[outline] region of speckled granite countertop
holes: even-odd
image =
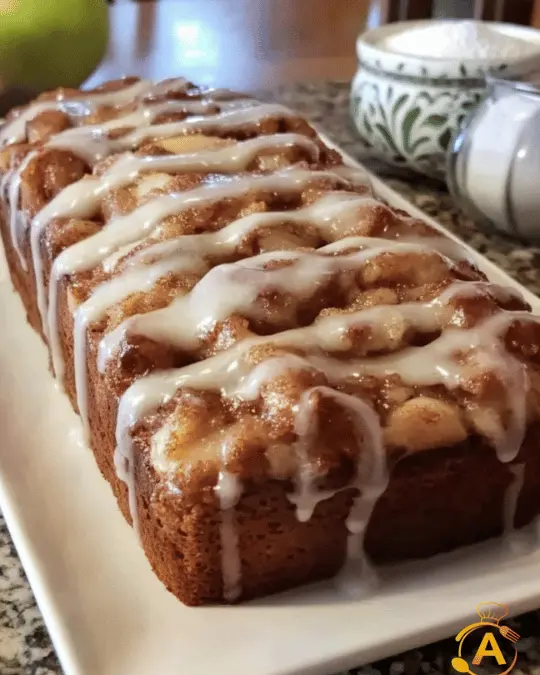
[[[0,675],[58,675],[62,672],[40,614],[2,518],[0,516]],[[540,293],[540,248],[526,247],[505,238],[481,233],[472,221],[461,214],[447,193],[441,188],[420,179],[413,184],[391,177],[388,182],[410,200],[495,262],[536,293]],[[348,116],[348,85],[339,82],[281,88],[270,92],[264,92],[263,96],[274,100],[278,99],[303,113],[324,128],[332,139],[353,156],[363,159],[362,149]],[[455,672],[449,663],[455,654],[455,640],[430,645],[351,672],[367,675],[423,675]],[[517,675],[524,672],[540,675],[540,612],[534,612],[518,618],[510,623],[523,636],[517,645],[520,655],[519,668],[513,671]]]

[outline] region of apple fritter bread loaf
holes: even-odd
[[[226,90],[201,89],[181,78],[156,84],[135,78],[108,83],[93,91],[57,90],[12,113],[0,133],[2,234],[11,276],[31,323],[49,346],[52,369],[81,419],[99,468],[111,486],[126,519],[133,524],[152,567],[170,591],[188,605],[253,598],[340,573],[362,580],[369,564],[431,555],[495,536],[529,522],[540,510],[540,453],[534,448],[539,415],[540,326],[519,293],[490,283],[461,248],[428,225],[386,205],[374,193],[364,173],[346,167],[303,118],[282,106],[263,104]]]

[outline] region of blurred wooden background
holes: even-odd
[[[118,1],[110,5],[111,23],[110,47],[106,60],[91,80],[96,82],[126,73],[136,73],[143,76],[158,78],[182,74],[201,84],[253,89],[298,80],[349,79],[355,71],[355,39],[366,24],[369,0],[165,0],[134,2]]]
[[[419,18],[426,16],[487,18],[529,23],[533,14],[540,27],[540,0],[236,0],[113,0],[110,5],[111,27],[110,49],[106,59],[89,84],[131,73],[153,78],[161,78],[182,74],[201,84],[227,86],[248,90],[301,80],[350,79],[356,69],[355,38],[366,26],[406,17]]]

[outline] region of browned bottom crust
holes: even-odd
[[[457,446],[407,457],[395,467],[387,490],[376,506],[365,537],[368,556],[377,564],[430,556],[501,535],[505,492],[512,479],[512,473],[480,439],[472,439]],[[351,491],[344,491],[319,504],[309,522],[299,523],[286,491],[293,488],[279,480],[247,486],[236,508],[242,569],[242,600],[281,591],[336,575],[345,560],[347,531],[344,523],[352,500]],[[150,467],[143,461],[137,467],[139,512],[143,546],[154,570],[170,591],[190,606],[223,599],[219,525],[221,512],[210,490],[195,504],[185,504],[179,496],[163,493],[153,479]],[[522,527],[539,513],[538,482],[540,463],[535,447],[537,428],[531,428],[519,458],[527,464],[524,486],[519,499],[516,524]]]

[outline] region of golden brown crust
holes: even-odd
[[[344,561],[347,537],[346,519],[356,492],[351,486],[361,451],[353,417],[327,392],[329,388],[369,403],[380,419],[391,475],[389,487],[377,503],[367,531],[366,550],[378,562],[426,556],[499,534],[501,529],[504,495],[513,475],[508,466],[500,462],[486,439],[500,425],[508,424],[508,403],[502,379],[490,370],[474,368],[458,388],[406,382],[396,375],[374,376],[331,382],[323,371],[302,367],[278,372],[262,384],[255,401],[238,400],[220,391],[181,389],[167,402],[139,420],[133,429],[137,513],[142,544],[155,571],[171,591],[189,605],[224,600],[220,530],[222,515],[214,487],[223,468],[243,481],[243,491],[235,508],[242,572],[242,600],[335,575]],[[284,356],[308,359],[322,350],[307,343],[276,345],[272,338],[284,331],[316,326],[330,317],[348,317],[361,310],[434,302],[455,283],[484,282],[485,278],[470,262],[431,250],[383,250],[350,267],[346,260],[367,248],[357,240],[337,251],[323,248],[346,237],[375,237],[395,243],[421,238],[436,245],[440,236],[430,227],[380,203],[366,200],[347,229],[320,231],[310,222],[284,216],[277,222],[250,231],[233,246],[205,254],[198,270],[163,273],[152,288],[135,292],[112,304],[90,325],[86,337],[88,413],[91,446],[102,474],[110,483],[125,518],[131,520],[126,484],[118,478],[114,463],[119,399],[132,383],[149,373],[181,367],[224,353],[248,339],[258,339],[242,357],[250,367]],[[340,264],[323,276],[311,292],[298,295],[293,288],[264,288],[248,310],[239,309],[198,335],[197,345],[187,348],[135,332],[126,334],[104,373],[97,368],[101,339],[131,317],[147,315],[188,296],[209,271],[226,263],[238,270],[245,259],[278,250],[308,255],[313,262],[331,258]],[[57,316],[61,354],[65,365],[64,386],[74,408],[78,407],[74,366],[74,311],[102,285],[127,271],[135,258],[160,243],[220,232],[242,217],[281,211],[294,213],[339,190],[357,196],[366,194],[366,187],[343,183],[337,176],[313,179],[308,186],[283,193],[254,189],[241,196],[219,199],[165,218],[157,229],[140,238],[111,271],[100,263],[60,278]],[[445,330],[467,330],[504,311],[529,310],[517,296],[479,285],[475,294],[457,292],[446,300],[436,326],[428,329],[397,315],[376,322],[352,325],[343,331],[340,348],[323,352],[340,364],[397,352],[404,348],[428,346]],[[294,133],[316,141],[317,159],[302,144],[260,150],[240,174],[262,176],[285,169],[328,170],[340,166],[341,157],[324,146],[312,128],[300,117],[275,115],[256,124],[146,141],[133,151],[136,157],[223,149],[244,140],[272,134]],[[28,122],[25,142],[5,147],[0,154],[0,171],[6,174],[18,166],[28,152],[36,152],[21,175],[20,209],[31,218],[75,180],[103,176],[119,157],[115,155],[92,167],[70,150],[42,147],[53,135],[78,122],[60,111],[45,111]],[[52,265],[61,252],[103,230],[113,218],[128,214],[158,196],[187,191],[216,180],[212,172],[146,172],[103,196],[92,218],[53,218],[45,227],[40,240],[45,290],[49,288]],[[525,524],[539,511],[535,478],[540,467],[534,441],[540,410],[540,326],[517,318],[501,334],[507,350],[526,366],[531,383],[527,401],[529,432],[516,461],[527,463],[517,511],[517,523]],[[318,503],[309,522],[300,522],[290,498],[298,468],[292,448],[297,439],[296,412],[300,398],[311,391],[310,404],[317,421],[317,439],[308,450],[319,489],[335,491],[334,496]],[[28,272],[24,270],[11,241],[8,222],[1,216],[1,227],[11,278],[24,303],[30,323],[41,332],[29,228],[20,243]],[[167,457],[175,473],[163,473],[152,460],[152,439],[165,422],[168,426]],[[146,101],[205,99],[206,93],[190,84],[185,89],[145,96]],[[135,109],[133,105],[97,107],[85,124],[123,117]],[[295,263],[276,256],[262,266],[256,275],[284,272]],[[41,99],[76,98],[80,93],[62,91]],[[228,446],[225,464],[221,462],[218,446],[225,436]],[[101,91],[113,91],[135,80],[107,84]],[[208,105],[208,115],[220,110],[219,98]],[[119,139],[130,130],[128,126],[114,133]],[[183,119],[184,113],[154,122]],[[478,486],[477,475],[490,476]],[[458,354],[465,364],[470,355]]]

